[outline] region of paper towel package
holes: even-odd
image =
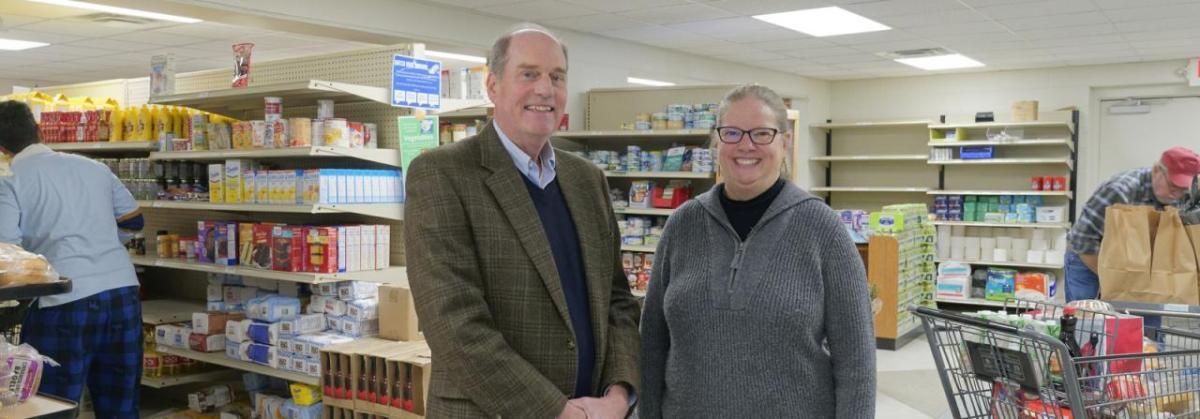
[[[243,320],[231,320],[227,322],[225,331],[226,333],[226,338],[233,342],[242,343],[248,341],[247,332],[253,321],[249,319],[245,319]]]
[[[248,302],[246,308],[247,316],[253,319],[268,322],[276,322],[293,319],[300,314],[301,309],[299,299],[291,297],[285,297],[274,294],[262,297],[254,298]]]
[[[1039,264],[1044,263],[1046,251],[1042,250],[1027,250],[1026,263]]]
[[[249,325],[246,334],[249,339],[256,343],[267,345],[276,346],[280,335],[280,323],[262,323],[256,322]]]
[[[320,333],[311,335],[303,335],[301,339],[305,344],[305,356],[309,359],[319,359],[320,351],[323,348],[334,345],[349,342],[354,340],[354,338],[331,333]]]
[[[324,314],[317,313],[315,314],[307,314],[301,315],[294,319],[280,322],[280,333],[285,336],[290,336],[317,333],[324,330],[327,325]]]
[[[352,319],[363,321],[377,319],[378,317],[378,299],[372,298],[367,299],[362,299],[347,302],[346,316]]]
[[[275,348],[271,346],[262,344],[257,344],[251,343],[246,350],[246,358],[251,362],[252,362],[277,368]]]
[[[324,313],[325,306],[327,300],[332,299],[336,300],[336,297],[326,296],[322,295],[315,294],[310,297],[310,302],[308,310],[309,313]]]
[[[250,300],[258,296],[258,289],[253,287],[233,286],[223,286],[223,297],[226,304],[237,305],[244,305]]]
[[[368,298],[377,298],[379,284],[375,283],[360,281],[345,281],[338,284],[338,291],[337,295],[339,299],[347,301],[352,300],[356,300]]]
[[[341,326],[340,333],[347,336],[356,337],[372,336],[377,334],[379,329],[378,319],[366,320],[359,320],[347,317],[342,317],[339,320]]]
[[[320,362],[316,360],[305,360],[304,373],[311,376],[315,376],[319,377],[321,368],[320,367]]]
[[[345,316],[347,309],[347,301],[340,300],[335,298],[326,298],[324,307],[323,312],[324,313],[330,316]]]
[[[306,359],[300,356],[289,356],[289,369],[296,372],[304,372],[307,361]]]

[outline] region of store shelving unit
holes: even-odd
[[[349,103],[372,102],[383,104],[390,104],[389,91],[385,88],[338,82],[318,80],[296,81],[254,85],[243,88],[211,90],[152,97],[149,103],[161,105],[184,106],[216,113],[221,113],[216,111],[242,111],[263,108],[263,97],[268,96],[284,97],[286,106],[314,106],[317,100],[331,99],[338,103]]]
[[[400,151],[395,149],[359,149],[323,146],[274,149],[258,149],[199,151],[151,152],[149,159],[159,161],[202,161],[219,162],[228,159],[256,159],[263,160],[309,158],[333,158],[357,160],[395,167],[400,167]]]
[[[224,352],[214,352],[210,353],[194,351],[187,349],[178,348],[162,345],[158,345],[156,349],[159,353],[174,355],[212,364],[284,379],[289,381],[313,385],[319,385],[320,378],[290,371],[286,371],[255,363],[228,358]]]
[[[972,261],[944,259],[936,259],[936,263],[954,262],[959,263],[963,263],[980,266],[987,266],[1008,267],[1023,268],[1046,269],[1054,270],[1063,268],[1063,265],[1032,263],[1016,262]]]
[[[45,145],[52,150],[66,152],[73,152],[89,154],[117,154],[128,153],[149,152],[158,148],[158,143],[149,141],[121,141],[119,142],[89,142],[67,143],[46,143]]]
[[[610,178],[628,178],[651,179],[710,179],[714,177],[714,173],[697,172],[651,171],[629,171],[625,172],[615,171],[605,171],[605,175]]]
[[[814,138],[824,138],[824,154],[809,157],[810,162],[819,164],[824,173],[823,182],[809,191],[825,194],[825,202],[836,208],[846,204],[851,208],[875,209],[889,203],[910,202],[914,199],[896,194],[922,194],[933,188],[927,162],[929,158],[928,150],[924,145],[924,134],[931,121],[924,119],[906,120],[856,121],[842,122],[827,121],[809,125]],[[866,167],[888,173],[893,176],[872,176]],[[888,200],[881,197],[872,197],[863,193],[889,194]],[[918,201],[925,201],[926,197],[920,197]],[[869,155],[861,152],[870,149]]]
[[[638,252],[645,253],[654,253],[656,249],[656,246],[640,245],[622,245],[621,248],[622,251]]]
[[[873,192],[884,193],[925,193],[929,191],[929,188],[921,187],[856,187],[848,186],[846,187],[814,187],[809,190],[813,192],[850,192],[869,193]]]
[[[225,266],[171,258],[160,258],[144,256],[136,256],[132,258],[133,265],[199,272],[228,274],[310,284],[345,281],[349,280],[400,284],[407,283],[406,269],[402,266],[394,266],[388,269],[330,274],[321,273],[285,272],[242,266]]]
[[[942,226],[988,227],[1011,228],[1044,229],[1068,229],[1072,227],[1067,223],[998,223],[976,222],[952,221],[933,221],[932,224]]]
[[[1057,138],[1055,139],[1031,139],[1008,141],[970,140],[948,141],[943,140],[939,141],[929,141],[928,147],[951,147],[974,146],[1012,147],[1031,146],[1065,146],[1074,151],[1074,144],[1070,138]]]
[[[196,383],[210,383],[231,380],[236,380],[240,374],[238,370],[228,369],[220,369],[189,374],[178,375],[159,377],[142,377],[141,382],[143,386],[160,389],[180,385]]]
[[[613,213],[625,215],[639,215],[662,216],[670,216],[676,209],[648,208],[616,208]]]
[[[699,140],[707,139],[713,131],[704,129],[669,129],[667,130],[617,130],[595,131],[560,131],[553,135],[557,138],[575,140],[615,140],[630,139],[655,141],[688,138]]]
[[[180,322],[191,322],[193,312],[202,312],[206,310],[206,305],[197,302],[172,299],[155,299],[142,301],[142,311],[143,323],[147,324],[156,325]]]
[[[46,418],[61,417],[57,415],[64,415],[67,417],[75,417],[78,412],[78,405],[71,402],[54,398],[40,394],[34,394],[25,402],[17,405],[5,406],[0,409],[0,418]],[[73,411],[75,413],[66,413]]]
[[[939,160],[928,160],[928,164],[935,165],[1064,165],[1069,168],[1073,168],[1074,164],[1072,160],[1068,158],[994,158],[990,159],[985,159],[965,160],[961,159]]]
[[[956,123],[944,123],[930,124],[929,128],[933,130],[962,129],[978,129],[1001,128],[1066,128],[1070,133],[1074,134],[1077,121],[1025,121],[1023,122],[978,122]]]
[[[317,204],[297,205],[275,204],[218,204],[205,202],[156,200],[154,201],[138,201],[143,208],[192,210],[199,211],[218,211],[264,213],[324,214],[355,214],[398,221],[403,220],[404,205],[400,204]]]
[[[930,195],[1003,195],[1026,196],[1059,197],[1069,199],[1073,199],[1073,193],[1070,191],[1039,191],[1005,190],[933,190],[926,192]]]

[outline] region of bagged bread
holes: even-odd
[[[59,280],[59,276],[44,257],[36,254],[25,251],[13,245],[2,245],[0,249],[0,287],[51,282]]]

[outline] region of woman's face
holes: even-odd
[[[719,125],[717,135],[725,138],[717,138],[720,170],[724,180],[726,193],[731,199],[745,200],[755,197],[770,188],[779,179],[781,166],[791,148],[791,134],[786,127],[778,126],[775,115],[766,104],[755,98],[744,98],[731,104]],[[735,143],[726,143],[740,132],[746,133]],[[767,128],[779,131],[772,139],[767,131],[759,128]],[[760,144],[769,138],[770,144]]]

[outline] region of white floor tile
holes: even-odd
[[[912,408],[900,401],[881,393],[877,393],[876,400],[876,413],[875,417],[879,419],[933,419],[932,417]]]
[[[877,350],[877,371],[900,371],[936,369],[932,355],[929,348],[928,343],[924,336],[921,336],[898,349],[894,351],[888,350]]]

